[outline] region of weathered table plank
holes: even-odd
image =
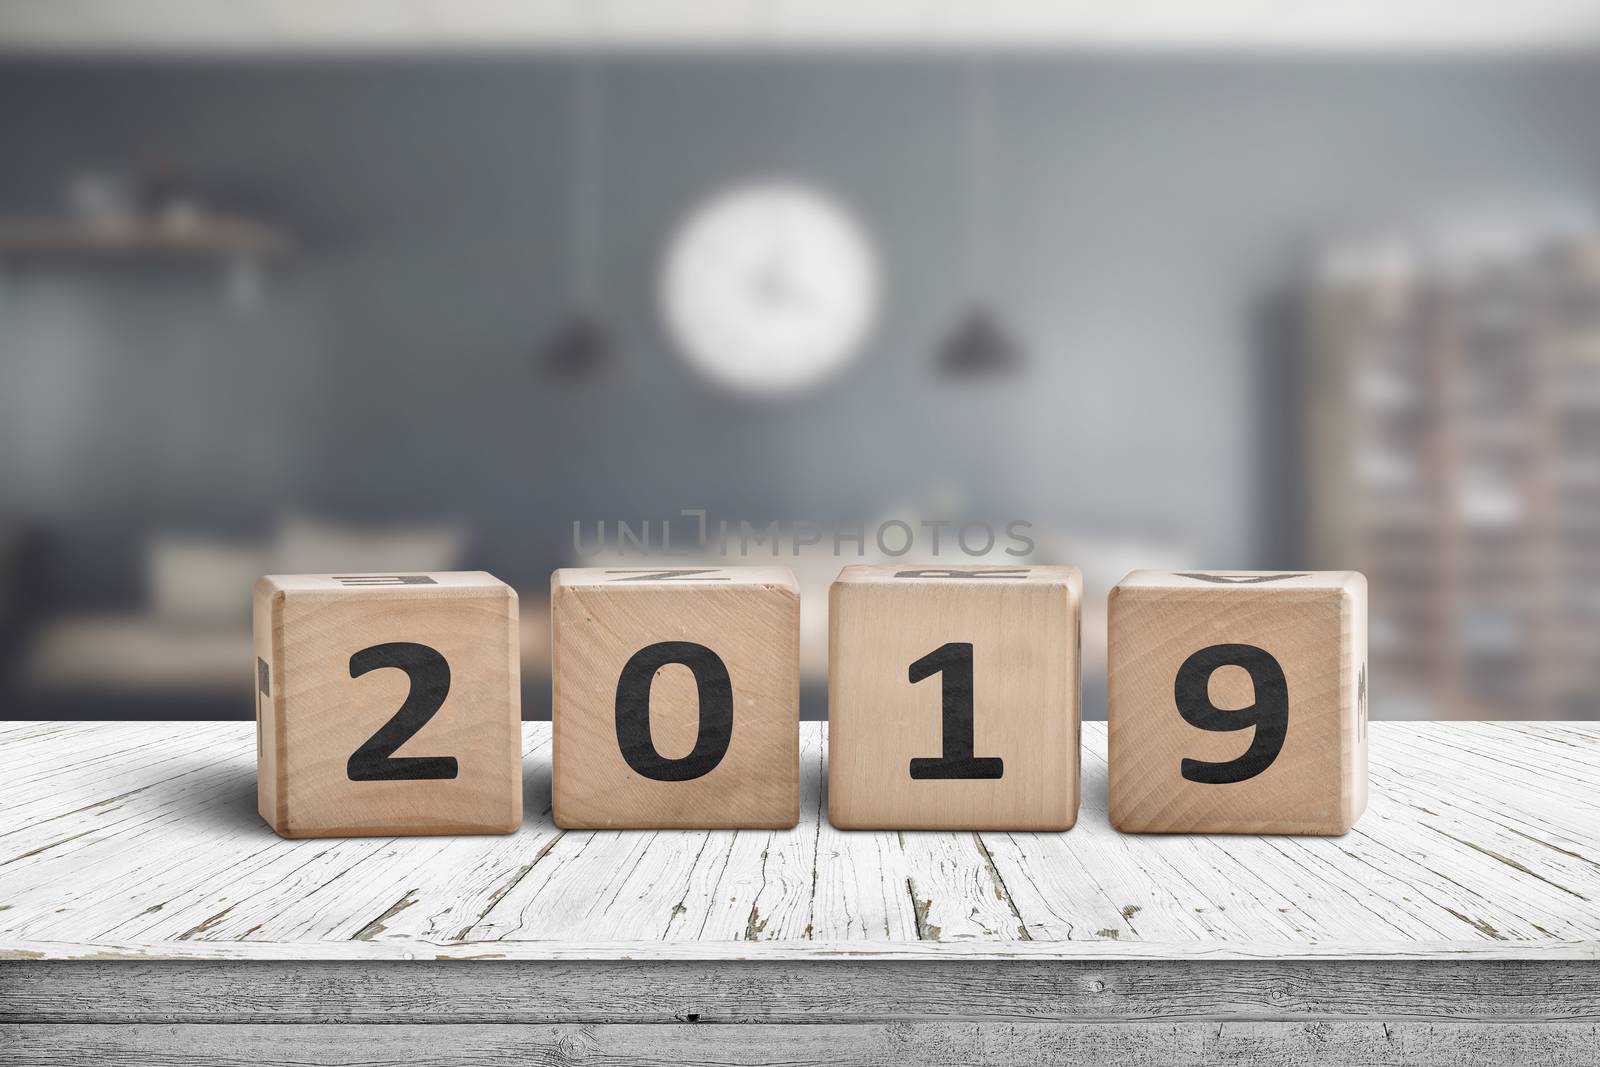
[[[512,837],[280,841],[254,814],[254,735],[247,724],[0,723],[0,954],[22,958],[264,959],[539,958],[907,957],[1090,958],[1600,958],[1600,727],[1580,724],[1373,724],[1371,809],[1345,838],[1121,836],[1106,824],[1104,725],[1085,724],[1084,805],[1077,828],[1065,834],[839,832],[826,823],[825,726],[805,724],[802,822],[793,832],[563,832],[549,822],[549,725],[527,723],[528,820]]]
[[[36,1067],[159,1063],[251,1067],[273,1062],[344,1067],[409,1067],[420,1062],[502,1067],[508,1063],[609,1064],[636,1065],[696,1063],[766,1067],[840,1063],[892,1067],[913,1063],[965,1067],[975,1063],[1034,1065],[1089,1064],[1132,1067],[1250,1063],[1430,1067],[1535,1063],[1548,1067],[1592,1067],[1600,1024],[1504,1023],[1491,1026],[1442,1022],[1394,1023],[1381,1021],[1299,1022],[1242,1021],[1202,1026],[1161,1023],[932,1022],[789,1025],[779,1040],[755,1027],[633,1024],[344,1024],[326,1027],[236,1024],[182,1025],[134,1024],[76,1026],[71,1046],[60,1044],[56,1026],[0,1025],[0,1044]]]
[[[735,1064],[1076,1063],[1481,1064],[1594,1064],[1600,1029],[1600,727],[1574,724],[1373,724],[1371,810],[1343,839],[1117,835],[1106,822],[1104,725],[1085,725],[1083,811],[1069,834],[839,832],[826,822],[825,727],[806,726],[801,826],[786,832],[564,833],[549,822],[549,726],[526,727],[526,825],[510,837],[280,841],[254,813],[254,733],[247,724],[0,724],[0,1063],[408,1064],[708,1062]]]
[[[924,960],[722,961],[415,961],[374,966],[368,961],[180,961],[42,962],[15,966],[6,973],[0,1022],[292,1023],[412,1021],[426,1023],[566,1023],[605,1022],[801,1023],[823,1019],[857,1022],[986,1018],[1046,1021],[1420,1020],[1493,1023],[1508,1020],[1600,1023],[1600,968],[1591,961],[1446,961],[986,960],[936,958]]]

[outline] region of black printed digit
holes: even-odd
[[[909,771],[912,779],[1000,779],[1003,773],[1003,760],[999,757],[975,757],[974,748],[973,645],[966,642],[952,642],[942,646],[911,664],[908,671],[909,681],[914,684],[936,674],[941,676],[941,687],[943,751],[939,757],[919,757],[910,759]]]
[[[264,749],[264,725],[263,698],[270,698],[271,694],[270,677],[270,668],[263,658],[258,657],[257,664],[257,671],[258,691],[256,697],[257,706],[256,711],[257,756],[258,761],[262,758]]]
[[[1211,574],[1195,572],[1174,572],[1180,577],[1213,584],[1234,585],[1251,585],[1272,583],[1307,577],[1308,573],[1279,573],[1260,575],[1241,575]]]
[[[1246,781],[1264,772],[1279,755],[1286,737],[1288,722],[1288,697],[1286,680],[1280,663],[1262,648],[1246,644],[1220,644],[1206,647],[1189,656],[1180,667],[1175,680],[1174,695],[1178,712],[1192,725],[1202,730],[1226,732],[1255,728],[1248,751],[1228,762],[1210,762],[1186,758],[1181,761],[1181,774],[1186,780],[1206,784],[1228,784]],[[1241,667],[1249,673],[1254,687],[1254,704],[1237,710],[1218,709],[1209,698],[1209,679],[1218,668],[1231,665]]]
[[[351,576],[332,576],[331,580],[343,586],[352,587],[413,585],[437,585],[436,580],[426,575],[353,575]]]
[[[901,570],[896,572],[894,577],[899,578],[926,579],[959,579],[963,578],[984,579],[1018,579],[1028,577],[1029,568],[992,568],[986,569],[955,569],[951,568],[933,569],[926,568]]]
[[[410,680],[410,690],[399,710],[348,758],[347,773],[351,781],[389,781],[444,780],[457,778],[458,762],[453,756],[395,757],[393,753],[417,733],[443,705],[450,687],[450,669],[444,657],[432,647],[410,642],[394,642],[372,646],[353,654],[350,660],[350,676],[357,679],[374,670],[388,667],[403,670]]]
[[[733,698],[730,678],[724,663],[711,649],[693,642],[669,641],[650,645],[633,654],[621,672],[616,690],[615,711],[617,737],[624,760],[640,775],[658,781],[678,782],[696,779],[710,772],[720,763],[730,745],[733,722]],[[693,750],[681,759],[666,759],[654,747],[650,727],[650,693],[656,673],[669,664],[680,664],[690,669],[697,684],[699,711],[698,733]]]
[[[610,579],[614,582],[660,582],[698,580],[717,581],[732,581],[731,576],[718,576],[718,568],[676,569],[609,569],[604,573],[626,575],[623,577]]]

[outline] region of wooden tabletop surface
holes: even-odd
[[[507,836],[281,841],[255,814],[254,728],[248,723],[0,723],[0,959],[405,959],[884,959],[956,957],[1059,959],[1600,959],[1600,723],[1373,723],[1370,809],[1344,838],[1134,836],[1115,833],[1106,820],[1105,725],[1084,724],[1084,804],[1077,827],[1066,834],[839,832],[826,822],[825,726],[803,723],[803,820],[792,832],[562,832],[549,821],[549,724],[525,724],[527,816],[520,832]]]

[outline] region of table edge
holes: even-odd
[[[1221,944],[1008,941],[1000,942],[599,942],[595,943],[486,941],[445,944],[399,939],[394,941],[113,943],[18,940],[0,941],[0,962],[35,961],[168,961],[403,962],[409,960],[531,962],[596,961],[674,962],[803,961],[935,961],[939,960],[1086,961],[1133,960],[1183,962],[1205,960],[1273,962],[1345,960],[1494,960],[1555,961],[1600,960],[1600,940],[1550,942],[1511,942],[1471,945],[1455,942],[1301,944],[1276,942]]]

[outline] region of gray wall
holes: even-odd
[[[566,306],[572,81],[566,60],[103,65],[19,62],[0,67],[0,211],[54,209],[66,174],[124,164],[154,146],[190,161],[208,190],[282,220],[303,236],[304,250],[272,278],[266,306],[245,316],[227,307],[207,270],[32,261],[0,282],[0,510],[46,524],[57,540],[60,603],[136,596],[139,535],[148,526],[255,531],[289,507],[353,517],[467,515],[478,527],[474,562],[531,585],[562,558],[573,519],[657,516],[699,504],[735,517],[865,517],[949,483],[966,487],[974,511],[1112,531],[1181,532],[1215,565],[1293,563],[1291,351],[1263,341],[1263,312],[1320,232],[1469,205],[1591,193],[1600,161],[1600,78],[1592,62],[1031,56],[1002,60],[995,73],[995,265],[1001,305],[1033,355],[1028,374],[976,388],[936,380],[929,353],[963,304],[960,67],[954,60],[868,55],[839,58],[624,57],[607,65],[606,298],[625,353],[614,383],[570,389],[539,379],[530,358]],[[868,356],[823,390],[781,405],[737,401],[700,382],[668,348],[655,316],[652,281],[663,243],[681,212],[718,184],[767,170],[794,173],[828,185],[865,213],[889,262],[889,302]]]

